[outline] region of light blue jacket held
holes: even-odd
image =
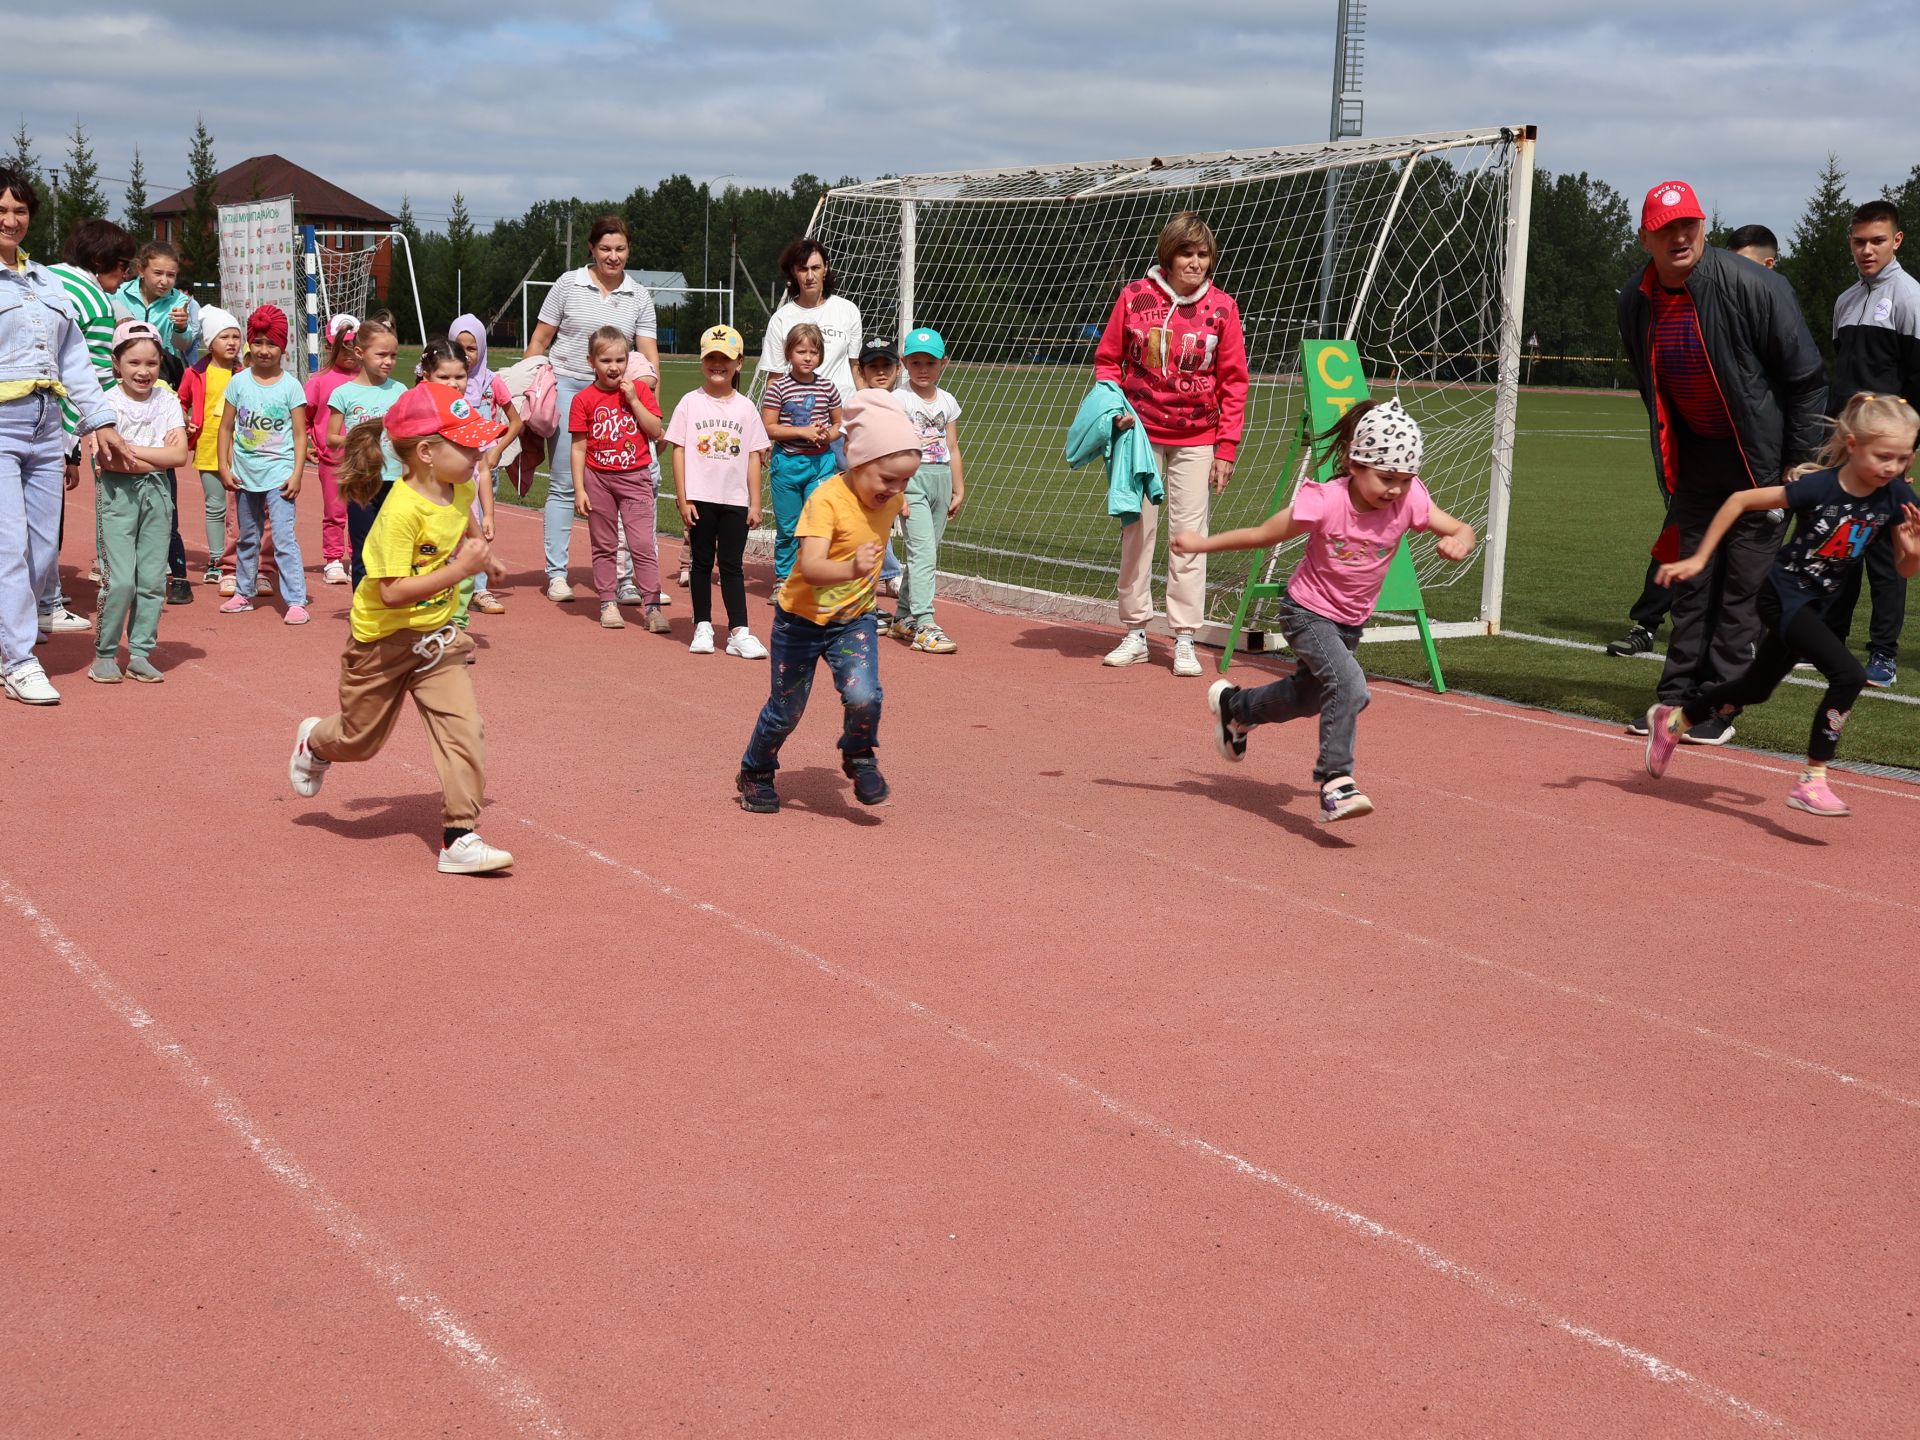
[[[1164,501],[1164,485],[1150,439],[1118,385],[1110,381],[1098,381],[1083,400],[1069,429],[1064,455],[1070,468],[1078,469],[1098,457],[1105,458],[1108,478],[1108,513],[1126,525],[1139,521],[1143,497],[1157,505]],[[1112,428],[1115,418],[1123,414],[1133,418],[1135,424],[1117,436]]]
[[[29,260],[23,272],[0,264],[0,383],[28,380],[55,380],[62,385],[79,417],[81,434],[115,424],[115,414],[104,396],[63,287],[47,267]]]

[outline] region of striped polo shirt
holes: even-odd
[[[1654,373],[1660,393],[1690,432],[1703,439],[1730,439],[1735,435],[1732,422],[1705,352],[1692,296],[1684,289],[1674,291],[1655,284],[1652,292]]]
[[[600,326],[611,325],[630,339],[657,336],[657,313],[651,294],[628,273],[611,295],[601,289],[589,266],[564,273],[553,285],[539,311],[538,322],[554,325],[557,331],[548,353],[557,374],[576,380],[592,380],[593,373],[588,351],[589,338]]]
[[[67,294],[97,378],[103,390],[112,388],[115,383],[112,365],[111,342],[116,323],[116,313],[112,302],[92,275],[65,263],[48,266]],[[69,435],[78,433],[78,414],[70,400],[62,396],[63,426]]]

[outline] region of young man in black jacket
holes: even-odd
[[[1850,248],[1860,279],[1836,300],[1833,321],[1835,364],[1827,411],[1836,416],[1857,392],[1898,395],[1920,408],[1920,282],[1901,267],[1896,255],[1903,239],[1899,211],[1893,203],[1881,199],[1858,207],[1850,225]],[[1827,614],[1830,625],[1844,642],[1850,633],[1864,570],[1872,598],[1866,673],[1869,684],[1885,688],[1895,683],[1899,642],[1906,611],[1907,581],[1897,573],[1891,537],[1885,534],[1869,548],[1864,564],[1849,571]]]
[[[1655,476],[1668,500],[1668,525],[1661,549],[1675,557],[1694,552],[1721,503],[1735,490],[1781,484],[1786,470],[1813,457],[1823,441],[1826,387],[1823,363],[1787,280],[1768,269],[1705,245],[1705,214],[1687,182],[1669,180],[1651,188],[1643,202],[1639,240],[1650,262],[1619,294],[1618,316],[1623,345],[1648,410]],[[1707,574],[1675,595],[1667,659],[1657,689],[1661,703],[1682,704],[1709,685],[1738,675],[1751,660],[1760,630],[1758,595],[1786,527],[1783,514],[1758,511],[1740,521],[1724,540]],[[1732,737],[1731,720],[1694,729],[1695,743],[1721,743]]]

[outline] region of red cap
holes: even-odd
[[[428,382],[416,386],[401,397],[386,413],[384,421],[387,434],[394,438],[423,438],[437,435],[466,448],[480,448],[498,438],[507,429],[504,424],[484,418],[475,411],[462,392],[439,384]]]
[[[1685,181],[1671,180],[1654,185],[1648,192],[1643,202],[1641,217],[1641,228],[1646,231],[1657,231],[1676,219],[1695,219],[1704,221],[1706,217],[1692,187]]]

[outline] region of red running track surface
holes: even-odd
[[[0,706],[0,931],[6,1036],[0,1051],[0,1405],[9,1435],[1850,1435],[1914,1434],[1920,1082],[1914,951],[1920,908],[1901,881],[1920,791],[1839,776],[1856,817],[1824,822],[1785,809],[1786,768],[1741,752],[1682,752],[1665,783],[1645,779],[1637,747],[1596,725],[1382,684],[1361,724],[1361,778],[1380,812],[1333,830],[1312,824],[1310,727],[1260,730],[1237,768],[1212,754],[1200,682],[1097,665],[1110,636],[950,607],[953,657],[884,648],[886,808],[862,810],[837,770],[835,703],[824,675],[786,757],[779,816],[739,812],[730,780],[767,682],[765,663],[690,656],[684,593],[668,640],[537,599],[538,518],[502,513],[510,614],[475,619],[492,765],[485,834],[519,856],[508,879],[437,877],[437,786],[414,718],[375,763],[334,767],[319,798],[293,797],[284,770],[296,720],[331,708],[346,592],[314,583],[315,623],[216,614],[210,589],[163,617],[164,686],[87,684],[91,637],[57,637],[45,651],[61,707]],[[67,517],[70,575],[92,526],[84,490]],[[305,553],[318,556],[317,506],[302,499]]]

